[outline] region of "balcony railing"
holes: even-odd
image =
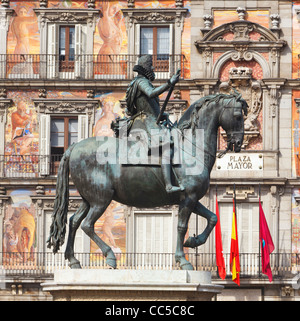
[[[34,275],[38,276],[51,275],[57,270],[69,268],[68,263],[64,258],[64,253],[59,253],[55,254],[48,252],[21,253],[9,252],[0,252],[0,275],[8,276],[11,275]],[[170,270],[179,269],[175,262],[173,253],[116,253],[117,269],[162,270]],[[283,277],[292,278],[300,272],[300,254],[286,253],[271,253],[271,267],[274,279]],[[240,253],[241,272],[240,278],[268,278],[261,273],[260,256],[258,253]],[[200,254],[193,253],[185,255],[193,265],[195,270],[204,271],[210,271],[213,278],[218,278],[214,253],[202,253]],[[105,259],[101,253],[76,253],[75,255],[81,262],[82,268],[87,269],[108,269]],[[229,258],[230,254],[225,254],[225,259],[227,268],[227,277],[231,279],[231,274],[229,268]]]
[[[78,80],[83,79],[106,80],[128,80],[134,77],[133,67],[138,61],[139,55],[130,55],[126,54],[112,55],[75,55],[71,57],[66,57],[61,55],[43,54],[24,54],[20,55],[14,54],[2,54],[0,57],[0,79],[23,80],[31,80],[35,79],[48,80]],[[182,77],[184,75],[185,61],[184,55],[153,55],[153,62],[157,79],[167,79],[180,68]]]
[[[41,176],[50,175],[56,175],[58,168],[62,155],[0,155],[0,177],[15,178],[37,178]],[[47,168],[47,172],[45,172],[45,167]]]

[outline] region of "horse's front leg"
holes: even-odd
[[[185,255],[183,249],[184,238],[186,234],[188,226],[189,219],[192,211],[195,204],[196,203],[189,199],[186,199],[180,204],[179,209],[178,217],[177,236],[177,245],[176,249],[175,258],[176,262],[180,265],[181,269],[186,270],[193,270],[193,267],[190,262],[186,260]]]
[[[194,213],[203,217],[207,219],[207,225],[203,232],[199,235],[198,236],[190,237],[187,240],[184,244],[184,247],[189,247],[194,248],[199,246],[205,243],[207,239],[217,222],[217,217],[214,213],[209,210],[199,202],[198,202],[193,210]]]

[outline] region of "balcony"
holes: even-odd
[[[40,177],[42,172],[44,177],[45,169],[46,167],[49,175],[54,177],[57,173],[58,168],[62,155],[0,155],[0,177],[13,178],[36,178]]]
[[[54,254],[50,252],[19,253],[13,252],[0,252],[0,264],[2,267],[2,275],[7,276],[14,276],[21,275],[42,277],[40,276],[51,276],[57,270],[68,269],[68,263],[64,258],[64,253],[60,253]],[[170,270],[179,269],[175,262],[173,253],[116,253],[117,263],[117,269],[158,270]],[[300,255],[292,253],[273,253],[271,256],[271,267],[274,280],[285,278],[294,278],[300,271]],[[259,279],[268,281],[268,277],[261,273],[260,256],[258,253],[240,253],[240,257],[241,271],[240,275],[241,279]],[[218,280],[217,268],[214,253],[191,253],[186,256],[193,265],[195,270],[202,271],[208,271],[212,273],[212,278]],[[110,268],[106,264],[105,259],[101,253],[75,253],[75,255],[80,261],[83,269],[106,269]],[[229,269],[229,261],[230,253],[224,255],[227,269],[227,279],[231,280],[231,273]]]
[[[131,80],[134,76],[133,68],[137,63],[139,55],[129,55],[125,54],[115,55],[75,55],[71,57],[66,57],[61,55],[41,54],[24,54],[20,55],[14,54],[2,54],[0,57],[0,79],[23,80],[112,80]],[[180,68],[181,70],[181,75],[184,75],[185,63],[185,59],[184,55],[153,55],[153,62],[157,79],[162,80],[167,79]]]

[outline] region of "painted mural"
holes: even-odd
[[[16,189],[18,190],[8,191],[8,195],[10,195],[12,201],[5,212],[3,241],[4,263],[7,264],[27,264],[29,261],[34,263],[35,257],[34,255],[36,247],[36,224],[35,209],[30,197],[34,192],[30,190],[22,189]]]
[[[124,214],[125,206],[114,201],[108,206],[108,207],[100,219],[95,224],[95,231],[112,249],[116,253],[126,253],[126,226]],[[95,118],[95,124],[93,132],[94,136],[108,136],[112,137],[114,133],[110,127],[111,123],[116,117],[123,116],[123,111],[120,106],[120,100],[125,99],[125,93],[121,92],[99,92],[95,94],[95,98],[100,100],[100,108],[97,110]],[[91,240],[91,253],[101,253],[101,251],[97,245]]]
[[[300,90],[293,90],[292,99],[292,141],[293,151],[292,166],[293,176],[300,176],[300,115],[299,111],[300,111],[295,102],[295,99],[300,99]],[[300,1],[295,1],[293,4],[293,45],[292,52],[293,56],[292,73],[292,78],[296,79],[300,77],[299,71],[300,69],[299,61],[300,49],[300,25],[297,17],[296,10],[300,10]]]
[[[37,17],[33,9],[39,7],[38,3],[30,1],[10,1],[10,8],[14,9],[15,13],[13,17],[10,22],[10,26],[7,40],[8,54],[16,54],[20,55],[35,54],[39,54],[40,50],[40,41],[38,28]]]
[[[16,91],[18,90],[8,92],[8,98],[13,99],[13,107],[9,108],[7,114],[7,119],[5,135],[5,164],[4,168],[5,174],[8,177],[12,176],[17,177],[19,173],[26,173],[27,177],[33,176],[33,177],[38,175],[38,158],[33,156],[37,156],[39,151],[38,142],[38,123],[37,114],[33,103],[31,99],[39,97],[38,96],[37,92],[31,91]]]
[[[38,91],[28,90],[14,90],[8,92],[8,98],[13,99],[13,106],[8,109],[5,136],[5,174],[8,178],[10,173],[22,177],[38,177],[39,133],[38,115],[32,99],[39,98]],[[16,11],[10,22],[7,41],[7,54],[12,55],[8,59],[7,68],[8,77],[13,77],[20,74],[34,75],[38,78],[39,71],[40,37],[37,17],[33,8],[39,8],[39,1],[10,1],[10,7]],[[35,211],[30,199],[30,190],[21,189],[10,192],[13,201],[6,212],[5,217],[5,234],[3,244],[3,252],[14,252],[20,260],[33,260],[31,253],[34,253],[36,239],[34,239],[36,223]],[[95,8],[101,10],[99,17],[96,22],[94,37],[94,53],[102,63],[107,55],[119,55],[119,72],[125,68],[127,49],[128,45],[126,28],[122,10],[127,7],[127,0],[116,1],[98,0]],[[113,249],[115,253],[126,253],[126,226],[124,214],[124,206],[113,201],[104,214],[95,224],[96,231]],[[93,136],[112,136],[113,132],[110,127],[111,121],[119,116],[123,116],[123,111],[120,106],[120,100],[125,99],[125,92],[96,92],[95,96],[100,102],[100,108],[96,111]],[[186,58],[183,72],[185,79],[190,77],[190,37],[191,27],[189,13],[185,20],[182,37],[182,52]],[[64,99],[73,98],[87,98],[86,90],[61,91],[57,90],[47,90],[47,99],[60,98]],[[48,0],[48,8],[70,8],[75,9],[88,8],[87,1],[55,0]],[[136,8],[175,8],[174,0],[161,1],[135,1]],[[112,74],[116,70],[111,70],[108,64],[104,64],[104,69],[96,69],[96,73],[103,74]],[[91,252],[95,254],[99,251],[98,247],[91,240]],[[181,98],[189,101],[189,91],[181,91]],[[45,188],[45,195],[54,195],[56,190]],[[184,7],[190,9],[190,1],[184,1]],[[70,195],[78,195],[78,191],[70,191]],[[166,92],[160,98],[165,100]],[[124,59],[124,67],[121,60]],[[171,99],[175,98],[173,93]]]
[[[237,13],[236,10],[214,10],[213,25],[214,28],[223,24],[234,21],[238,20],[239,18]],[[259,24],[267,28],[269,28],[269,11],[267,10],[247,10],[247,13],[245,17],[246,20],[254,22]]]
[[[300,24],[297,17],[296,10],[300,10],[300,1],[294,1],[293,4],[293,36],[292,53],[293,57],[292,72],[292,78],[295,79],[300,78],[300,70],[299,66],[300,60],[299,61],[300,47]]]

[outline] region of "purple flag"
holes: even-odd
[[[268,276],[270,282],[272,282],[272,272],[270,266],[270,255],[274,250],[274,246],[270,232],[266,221],[262,206],[260,200],[259,201],[259,230],[260,228],[259,234],[259,238],[261,245],[261,250],[262,268],[262,272]]]

